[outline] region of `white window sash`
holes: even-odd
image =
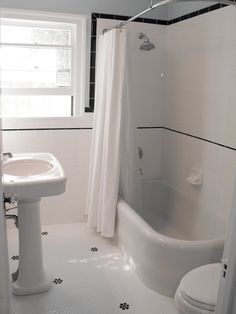
[[[2,95],[67,95],[74,96],[75,94],[72,87],[58,87],[56,88],[2,88],[1,91]]]
[[[10,22],[10,25],[24,25],[36,27],[42,27],[53,29],[67,29],[71,30],[71,41],[70,45],[63,45],[25,44],[29,47],[50,48],[60,48],[71,49],[71,87],[39,88],[1,88],[2,95],[66,95],[73,96],[73,109],[75,117],[78,116],[84,115],[84,108],[86,96],[86,70],[87,64],[86,47],[87,49],[86,39],[87,17],[79,15],[35,11],[8,9],[2,8],[0,16],[1,18],[1,23],[7,25],[6,21]],[[19,46],[22,44],[14,43],[11,44],[7,43],[2,43],[2,45],[12,45]],[[8,118],[8,122],[12,119],[15,120],[14,118]]]
[[[7,43],[1,42],[0,45],[0,47],[7,47],[5,46],[14,47],[31,48],[50,48],[67,49],[71,49],[73,48],[72,45],[59,45],[45,44],[41,44],[33,43],[35,44],[19,43]]]

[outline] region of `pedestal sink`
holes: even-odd
[[[40,199],[43,197],[61,194],[65,191],[66,178],[62,167],[56,158],[52,154],[46,153],[26,153],[24,154],[15,154],[3,162],[3,189],[6,196],[16,198],[18,206],[19,247],[19,272],[17,278],[12,284],[12,290],[15,295],[27,295],[45,292],[51,287],[51,277],[47,272],[43,260],[41,234],[40,209]]]

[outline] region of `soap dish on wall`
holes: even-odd
[[[197,168],[194,167],[191,169],[190,176],[186,178],[186,181],[190,183],[192,185],[197,186],[201,186],[203,183],[203,171]]]

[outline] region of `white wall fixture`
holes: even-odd
[[[191,169],[190,176],[186,178],[186,181],[190,183],[192,185],[197,186],[201,186],[203,183],[203,174],[202,170],[201,170],[197,168],[194,167]]]
[[[46,153],[28,153],[22,154],[8,155],[3,164],[3,190],[6,196],[16,198],[18,205],[18,213],[19,219],[18,223],[19,231],[19,269],[14,275],[14,281],[12,285],[13,293],[17,295],[27,295],[39,293],[46,291],[51,287],[51,279],[46,270],[43,261],[41,234],[40,209],[40,201],[41,197],[56,195],[63,193],[65,189],[66,178],[63,170],[60,164],[52,154]]]

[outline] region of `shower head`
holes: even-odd
[[[150,41],[148,37],[143,33],[140,32],[138,36],[139,39],[143,39],[144,40],[143,44],[140,45],[140,50],[149,51],[155,48],[155,45],[151,42]]]

